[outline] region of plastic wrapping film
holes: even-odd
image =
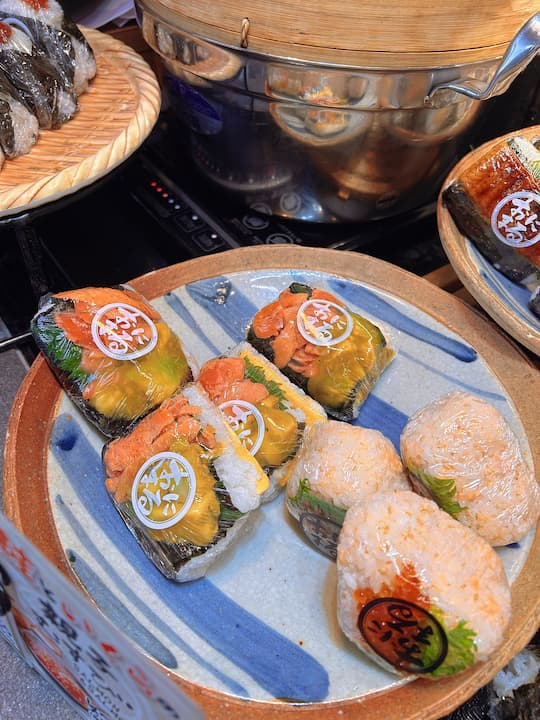
[[[454,221],[462,234],[468,237],[494,267],[514,282],[520,283],[533,291],[538,285],[538,272],[540,264],[540,153],[533,142],[517,135],[494,145],[477,161],[464,168],[459,177],[443,191],[443,199]],[[536,304],[532,301],[529,308],[538,314]]]
[[[435,679],[451,676],[489,657],[500,645],[511,614],[511,595],[503,565],[493,548],[468,528],[443,511],[431,500],[410,491],[380,492],[348,510],[339,539],[337,560],[338,582],[337,599],[339,624],[346,636],[380,665],[401,675],[412,675]]]
[[[336,555],[338,535],[347,510],[356,502],[360,502],[373,493],[388,490],[409,490],[410,486],[400,458],[390,440],[379,431],[332,420],[325,423],[316,423],[310,427],[305,436],[303,444],[292,464],[287,486],[287,508],[299,522],[303,531],[311,542],[322,552],[334,560]]]
[[[268,475],[270,480],[270,486],[263,498],[264,503],[273,499],[286,483],[288,471],[306,431],[314,422],[324,422],[327,414],[319,404],[296,387],[270,362],[247,343],[241,343],[226,355],[207,361],[201,369],[198,379],[215,405],[220,409],[246,449],[250,452]]]
[[[118,511],[146,554],[166,577],[180,582],[200,578],[240,531],[248,519],[251,511],[259,507],[261,495],[269,485],[267,478],[199,386],[190,384],[138,423],[128,435],[114,440],[105,446],[103,456],[107,489]]]
[[[109,437],[124,433],[137,421],[192,379],[192,371],[179,339],[162,319],[158,312],[138,293],[127,286],[100,288],[87,288],[45,296],[31,323],[31,329],[36,342],[62,386],[87,418]]]
[[[367,319],[349,311],[343,302],[328,292],[299,283],[293,283],[279,295],[278,299],[259,310],[254,317],[248,331],[248,341],[309,395],[320,403],[329,414],[339,419],[350,420],[358,415],[359,409],[379,377],[394,355],[380,329]]]
[[[540,491],[533,473],[523,455],[517,438],[500,412],[487,402],[466,392],[456,391],[439,398],[417,412],[410,418],[401,435],[401,456],[416,490],[435,500],[444,510],[475,531],[492,545],[499,546],[519,541],[536,524],[540,511]]]

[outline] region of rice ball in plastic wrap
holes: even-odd
[[[338,535],[347,509],[355,503],[376,492],[394,489],[411,489],[400,458],[391,441],[379,431],[334,420],[324,422],[317,422],[307,429],[303,441],[290,470],[287,486],[287,506],[291,514],[299,521],[303,531],[308,538],[321,552],[334,559],[336,554]]]
[[[499,546],[518,541],[536,524],[540,510],[540,491],[533,473],[523,456],[518,439],[500,412],[490,404],[478,397],[462,391],[456,391],[435,400],[412,416],[401,434],[401,455],[416,491],[434,499],[440,507],[474,530],[492,545]]]
[[[475,533],[443,511],[431,500],[409,491],[394,491],[376,494],[348,510],[339,539],[337,561],[338,583],[337,596],[338,620],[343,633],[364,652],[384,668],[403,676],[414,675],[433,679],[451,676],[489,657],[500,645],[511,614],[511,595],[504,568],[494,549]]]

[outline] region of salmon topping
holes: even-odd
[[[244,360],[240,357],[232,357],[230,358],[218,358],[210,360],[203,366],[198,379],[205,389],[212,401],[218,405],[231,400],[241,400],[254,405],[264,400],[270,394],[263,384],[244,378],[245,370]]]
[[[290,369],[308,378],[317,374],[317,359],[329,349],[325,347],[315,345],[304,338],[297,327],[297,316],[300,306],[309,299],[329,301],[345,308],[344,303],[328,292],[318,289],[313,289],[311,296],[303,292],[294,293],[288,288],[282,292],[277,300],[260,309],[253,318],[252,329],[257,338],[269,340],[271,346],[274,353],[274,364],[281,369],[288,365]]]
[[[107,473],[106,486],[109,492],[114,493],[115,499],[118,503],[125,502],[129,497],[133,479],[139,469],[148,458],[158,453],[169,450],[174,440],[180,436],[190,443],[198,443],[212,450],[216,445],[214,429],[210,425],[203,426],[199,418],[201,408],[191,405],[183,395],[179,394],[166,401],[156,410],[141,420],[127,436],[116,439],[109,444],[104,455],[104,461]]]

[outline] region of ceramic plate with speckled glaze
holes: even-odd
[[[487,681],[534,632],[538,610],[536,598],[516,610],[512,638],[493,661],[444,683],[445,691],[437,683],[421,681],[406,683],[369,662],[341,633],[336,621],[335,565],[309,545],[284,507],[283,495],[263,507],[240,539],[201,580],[179,585],[166,580],[145,556],[119,516],[105,490],[101,454],[105,438],[87,424],[68,398],[60,393],[43,361],[34,366],[16,404],[11,424],[21,428],[26,414],[44,425],[37,442],[41,447],[42,476],[38,483],[47,515],[30,522],[29,494],[19,475],[28,459],[22,456],[23,435],[16,432],[8,443],[14,452],[7,468],[6,487],[14,490],[14,499],[6,503],[9,516],[73,574],[102,611],[148,655],[168,671],[206,708],[210,717],[276,717],[292,712],[311,717],[354,717],[361,702],[367,717],[411,718],[417,715],[397,714],[388,698],[413,699],[415,711],[430,702],[422,720],[439,717]],[[538,450],[531,442],[533,412],[518,394],[518,376],[531,370],[525,359],[484,321],[455,299],[426,282],[385,263],[357,254],[290,248],[262,248],[226,253],[153,273],[132,283],[153,302],[199,365],[243,340],[252,315],[292,282],[302,282],[329,290],[382,328],[397,354],[362,407],[356,423],[381,430],[399,448],[400,432],[412,412],[453,388],[473,392],[496,406],[512,425],[530,462],[536,465]],[[534,533],[518,544],[498,550],[514,589],[519,594],[524,565],[530,569]],[[45,383],[53,403],[33,400]],[[539,379],[533,374],[528,389],[538,393]]]

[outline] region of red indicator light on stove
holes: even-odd
[[[164,198],[168,198],[168,193],[164,192],[163,194],[162,192],[162,197]]]
[[[157,186],[157,182],[156,181],[152,181],[150,184],[151,187],[155,187]]]
[[[163,189],[162,188],[158,186],[157,188],[156,186],[156,191],[159,193],[161,193]]]

